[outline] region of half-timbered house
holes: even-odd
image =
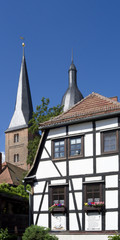
[[[50,229],[58,235],[60,240],[69,239],[87,239],[88,234],[90,239],[94,240],[101,239],[107,239],[106,235],[120,230],[120,163],[120,104],[116,98],[108,98],[96,93],[93,93],[84,98],[68,110],[60,115],[40,125],[40,129],[42,130],[42,135],[37,153],[32,167],[25,180],[26,183],[31,183],[33,190],[33,203],[32,207],[33,221],[34,224],[50,227]],[[49,209],[51,206],[51,212]]]

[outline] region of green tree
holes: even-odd
[[[39,130],[39,124],[48,120],[53,117],[57,116],[62,113],[63,107],[59,105],[55,106],[51,108],[49,108],[49,106],[50,100],[48,98],[44,98],[44,96],[41,100],[41,104],[40,105],[36,107],[36,111],[34,112],[33,113],[32,119],[29,122],[30,126],[29,129],[29,133],[31,137],[28,143],[28,153],[27,164],[33,165],[32,164],[34,159],[38,146],[40,140],[41,134]]]

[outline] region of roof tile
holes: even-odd
[[[112,100],[115,98],[108,98],[101,95],[93,92],[93,93],[89,95],[76,104],[71,108],[67,111],[56,117],[51,119],[50,120],[40,124],[40,128],[44,128],[53,125],[51,126],[61,123],[61,124],[66,122],[84,118],[93,117],[98,115],[111,113],[114,112],[120,111],[120,103],[115,100]]]

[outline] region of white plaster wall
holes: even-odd
[[[101,145],[100,132],[98,133],[96,133],[96,155],[100,155],[101,153]]]
[[[108,236],[110,235],[100,235],[102,234],[98,235],[99,234],[91,235],[93,234],[90,235],[86,234],[88,235],[84,234],[86,235],[77,234],[79,235],[73,235],[75,234],[71,235],[73,234],[67,235],[57,235],[56,233],[56,237],[57,236],[59,240],[108,240]]]
[[[36,225],[46,227],[48,228],[48,214],[40,214],[38,220],[38,224]]]
[[[85,155],[86,157],[89,156],[93,156],[93,134],[86,134],[84,138],[84,143],[85,143],[84,147],[85,151]]]
[[[96,177],[86,177],[85,180],[86,182],[90,181],[94,181],[92,182],[102,180],[102,176],[98,176]]]
[[[48,195],[44,195],[43,201],[41,209],[41,211],[48,211],[48,207],[49,209],[48,204]]]
[[[107,188],[111,188],[118,187],[118,175],[113,175],[109,176],[106,176],[105,179],[105,187]]]
[[[79,160],[75,160],[69,161],[69,174],[72,175],[87,174],[93,173],[93,159],[91,158],[92,159],[87,159],[81,160],[83,159]]]
[[[49,156],[45,148],[44,148],[42,152],[41,159],[45,159],[50,157]]]
[[[61,179],[63,180],[53,180],[52,179],[51,184],[62,184],[66,183],[66,179]]]
[[[34,195],[33,198],[33,203],[34,201],[33,207],[34,211],[38,211],[39,209],[40,204],[42,196],[43,195]]]
[[[75,195],[75,199],[77,204],[77,208],[78,210],[82,210],[82,193],[74,193]],[[69,209],[71,210],[75,210],[75,208],[73,199],[73,195],[71,192],[69,195]]]
[[[69,224],[70,228],[70,231],[74,230],[72,231],[76,230],[79,230],[78,226],[77,217],[75,213],[70,213],[69,216],[70,226]]]
[[[54,176],[55,177],[59,177],[60,175],[59,173],[52,162],[53,161],[43,161],[39,163],[38,168],[36,174],[36,178],[49,178]]]
[[[69,135],[73,134],[77,134],[80,133],[80,134],[85,132],[89,132],[92,131],[92,123],[90,122],[88,123],[75,124],[68,127],[68,133]]]
[[[75,197],[77,205],[77,209],[79,210],[82,210],[82,193],[75,193]]]
[[[58,213],[59,214],[55,214],[53,215],[55,216],[51,215],[51,230],[54,231],[65,231],[66,229],[66,215],[65,215]]]
[[[49,158],[49,155],[51,156],[51,141],[50,140],[45,142],[45,148],[43,149],[42,155],[41,155],[41,159],[44,159],[44,158]],[[45,148],[47,148],[45,149]],[[46,150],[47,149],[47,151]],[[48,151],[48,153],[47,152]],[[49,153],[49,154],[48,154]]]
[[[82,190],[82,178],[74,178],[72,179],[73,185],[74,190]]]
[[[106,212],[105,223],[105,230],[118,230],[118,212]]]
[[[100,157],[96,159],[96,169],[97,173],[107,172],[111,172],[118,171],[119,169],[119,167],[118,156],[107,156],[105,157]]]
[[[33,222],[35,226],[37,215],[38,214],[33,214]]]
[[[113,128],[118,126],[118,119],[116,118],[110,118],[112,119],[108,119],[97,121],[96,122],[96,130],[100,130],[109,128]]]
[[[110,191],[106,191],[105,194],[105,201],[106,199],[105,203],[105,207],[106,209],[111,208],[118,208],[118,191],[116,190],[112,190]]]
[[[38,182],[34,183],[34,193],[42,193],[45,186],[45,181],[41,182]],[[47,184],[46,191],[48,191],[48,186]]]
[[[66,161],[62,162],[57,162],[55,163],[62,175],[62,176],[66,176]]]
[[[73,196],[71,192],[69,195],[69,210],[75,210],[74,202],[73,201]]]
[[[51,129],[49,132],[47,139],[51,138],[58,137],[66,135],[66,128],[65,127],[61,127],[59,128]]]
[[[88,231],[94,231],[92,232],[97,231],[101,231],[102,229],[102,214],[97,212],[91,212],[87,213],[89,214],[85,213],[85,230]]]

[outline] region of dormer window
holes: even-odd
[[[19,134],[14,134],[14,143],[19,142]]]
[[[118,150],[118,131],[116,130],[112,131],[104,132],[102,134],[102,153],[105,153],[114,152]]]

